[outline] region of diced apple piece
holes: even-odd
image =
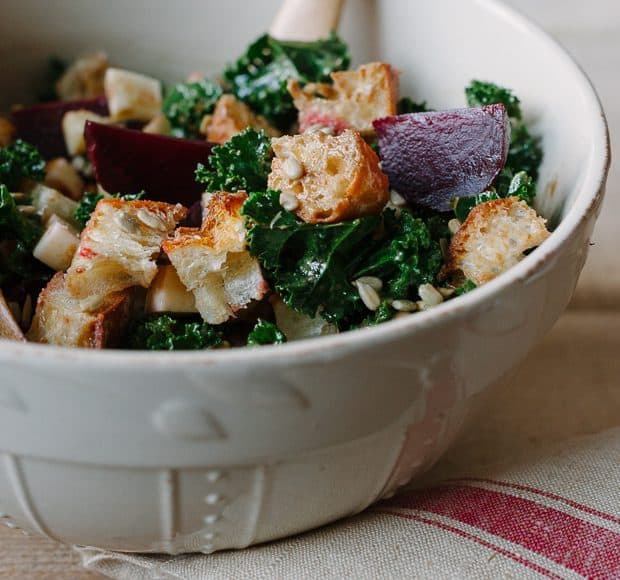
[[[70,265],[79,242],[79,238],[76,231],[66,222],[54,215],[49,221],[46,229],[35,247],[33,251],[33,256],[40,261],[51,268],[56,271],[65,271]]]
[[[129,194],[145,190],[150,200],[180,203],[189,206],[199,200],[203,187],[195,181],[194,173],[199,162],[207,165],[213,144],[200,141],[191,141],[87,122],[85,132],[88,155],[93,165],[97,180],[105,190],[111,193]]]
[[[142,130],[145,133],[159,135],[170,135],[171,127],[169,121],[163,113],[160,113],[154,117]]]
[[[70,156],[82,155],[86,150],[86,146],[84,138],[84,129],[86,121],[92,121],[100,123],[106,123],[108,119],[88,110],[79,110],[75,111],[70,111],[65,114],[62,120],[62,127],[66,148]]]
[[[84,188],[84,183],[77,171],[65,158],[60,157],[49,161],[46,166],[46,173],[44,181],[45,185],[52,188],[60,191],[65,195],[73,200],[78,200],[82,197]]]
[[[56,91],[60,99],[65,100],[70,100],[90,98],[104,95],[103,79],[109,64],[107,55],[101,51],[97,53],[86,55],[78,59],[69,67],[56,84]]]
[[[125,121],[129,120],[149,122],[160,112],[162,104],[162,86],[159,80],[140,74],[118,68],[108,68],[105,74],[104,81],[105,94],[107,98],[111,116],[113,121]]]
[[[157,274],[148,290],[146,300],[146,311],[149,313],[160,313],[164,312],[184,314],[187,313],[197,313],[194,295],[188,291],[179,278],[173,265],[165,265],[160,267]]]
[[[440,211],[449,211],[452,198],[476,195],[489,188],[504,166],[507,156],[510,140],[510,124],[504,104],[497,104],[483,107],[428,113],[416,113],[390,117],[375,121],[374,125],[378,138],[383,170],[390,178],[390,186],[412,204]]]
[[[36,146],[45,158],[50,158],[66,156],[67,152],[62,127],[62,121],[64,116],[68,111],[87,110],[104,117],[108,115],[107,100],[103,97],[91,99],[45,103],[23,108],[15,109],[11,116],[17,132],[18,137]]]
[[[29,192],[32,200],[32,205],[37,209],[37,213],[41,218],[42,221],[45,225],[51,217],[55,215],[66,221],[73,227],[78,227],[74,217],[75,212],[78,206],[77,202],[64,195],[58,191],[42,184],[36,184],[33,189]]]
[[[270,301],[273,309],[277,326],[285,335],[288,341],[298,340],[334,334],[338,333],[338,329],[318,315],[312,318],[291,308],[276,295]]]

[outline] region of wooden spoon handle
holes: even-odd
[[[344,0],[284,0],[282,5],[271,26],[269,33],[274,37],[281,40],[313,41],[329,37],[329,32],[337,30],[341,14],[344,4]]]
[[[25,338],[19,326],[15,320],[4,298],[2,291],[0,289],[0,338],[8,339],[18,341],[25,341]]]

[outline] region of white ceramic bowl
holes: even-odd
[[[550,239],[515,268],[477,291],[429,311],[362,331],[277,347],[220,352],[180,353],[93,352],[0,342],[0,508],[7,523],[66,542],[130,551],[186,552],[238,548],[299,532],[357,512],[393,491],[435,461],[458,430],[460,418],[471,396],[508,372],[546,333],[567,305],[586,257],[589,238],[600,207],[609,159],[608,139],[602,107],[586,77],[562,49],[531,23],[493,0],[437,0],[433,2],[349,0],[343,32],[358,62],[381,58],[401,68],[403,90],[441,109],[463,105],[463,88],[473,77],[492,80],[515,88],[536,131],[544,135],[545,154],[539,210],[561,221]],[[97,47],[106,47],[115,63],[175,81],[191,70],[215,71],[268,26],[278,0],[248,1],[166,0],[53,0],[3,0],[0,57],[3,106],[30,95],[35,77],[48,53],[72,56]]]

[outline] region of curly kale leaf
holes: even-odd
[[[14,191],[19,188],[20,183],[23,178],[28,178],[38,181],[42,181],[45,176],[45,162],[36,147],[22,140],[18,140],[4,148],[0,148],[0,184],[4,184],[10,191]]]
[[[286,337],[280,329],[273,323],[259,319],[247,338],[247,346],[257,346],[273,344],[282,344],[287,341]]]
[[[506,108],[509,118],[519,121],[522,119],[522,113],[520,105],[520,100],[513,94],[511,90],[501,87],[493,83],[474,80],[465,90],[467,100],[469,107],[480,107],[489,105],[502,103]]]
[[[505,168],[513,174],[524,171],[530,175],[534,181],[538,180],[539,170],[543,157],[543,152],[540,138],[531,134],[527,126],[522,120],[522,113],[519,99],[510,90],[492,83],[475,80],[465,89],[466,96],[469,106],[481,106],[500,103],[504,104],[511,119],[512,128],[511,141]]]
[[[521,123],[513,126],[512,131],[511,142],[505,167],[510,169],[514,173],[523,171],[529,174],[535,182],[538,180],[540,167],[543,159],[543,151],[540,137],[532,135],[526,125]]]
[[[533,204],[536,194],[536,186],[534,180],[524,171],[520,172],[513,176],[510,170],[504,169],[496,182],[496,189],[473,196],[468,197],[456,198],[452,201],[452,205],[456,218],[463,222],[467,217],[472,209],[479,204],[489,201],[512,196],[515,196],[529,205]]]
[[[288,79],[294,79],[302,83],[315,82],[330,82],[330,76],[332,72],[348,68],[350,61],[347,46],[333,33],[328,39],[312,42],[297,42],[277,40],[268,35],[262,36],[249,47],[244,55],[224,71],[224,79],[230,91],[247,104],[256,112],[264,116],[280,129],[287,130],[296,119],[296,110],[287,88]]]
[[[417,102],[412,99],[408,97],[402,97],[398,102],[397,107],[397,111],[399,115],[403,114],[416,113],[420,113],[429,112],[432,110],[427,107],[427,101]]]
[[[442,263],[440,246],[422,220],[405,210],[398,214],[392,210],[387,210],[380,216],[372,216],[335,224],[306,224],[280,206],[278,192],[252,193],[242,208],[247,222],[249,250],[260,262],[273,288],[291,308],[312,317],[319,313],[325,319],[343,329],[358,325],[369,315],[353,283],[361,275],[381,275],[389,298],[410,297],[417,294],[417,287],[420,283],[434,280]]]
[[[471,279],[466,279],[463,284],[456,289],[454,295],[459,296],[463,295],[477,288],[477,286]]]
[[[27,216],[21,213],[13,197],[5,185],[0,185],[0,247],[7,248],[7,252],[0,251],[0,286],[8,282],[46,280],[49,276],[49,269],[32,257],[32,252],[42,233],[41,225],[37,216]]]
[[[177,137],[186,138],[198,138],[200,134],[199,129],[203,117],[213,111],[217,102],[223,93],[219,85],[207,79],[195,82],[180,83],[174,86],[167,95],[162,106],[162,111],[170,124],[172,134]]]
[[[409,211],[401,211],[399,215],[393,210],[388,209],[383,212],[383,231],[384,239],[370,255],[365,258],[363,266],[355,273],[354,277],[375,276],[383,280],[387,295],[394,299],[406,299],[417,295],[417,289],[422,283],[435,283],[435,278],[444,261],[438,240],[434,239],[428,226],[421,218],[416,217]]]
[[[209,161],[209,167],[199,164],[195,174],[197,182],[205,185],[208,192],[225,191],[229,192],[244,191],[264,191],[267,187],[267,179],[271,169],[271,140],[264,132],[250,128],[231,138],[227,143],[213,148]]]
[[[89,220],[92,213],[95,209],[99,201],[105,198],[106,196],[100,193],[90,192],[85,192],[78,205],[74,213],[75,220],[84,228]],[[122,199],[126,201],[132,201],[141,199],[147,194],[143,191],[139,192],[140,193],[122,195],[116,194],[111,197]]]
[[[130,333],[128,339],[130,348],[146,350],[200,350],[217,347],[223,345],[223,333],[218,329],[202,321],[191,321],[175,318],[169,315],[159,315],[145,318],[136,323]]]

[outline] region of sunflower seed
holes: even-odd
[[[378,293],[383,287],[383,283],[381,279],[377,277],[371,276],[362,276],[355,281],[355,283],[360,283],[365,284],[369,286]]]
[[[422,301],[429,306],[435,306],[443,302],[443,297],[437,290],[433,285],[427,283],[421,285],[418,289],[418,293]]]
[[[298,180],[304,175],[303,167],[299,160],[293,155],[289,155],[283,164],[282,169],[288,178],[292,180]]]
[[[286,192],[282,192],[279,197],[279,202],[282,207],[286,210],[291,212],[296,210],[299,206],[299,201],[296,196],[291,193]]]
[[[417,304],[415,302],[408,300],[394,300],[391,304],[392,307],[399,312],[403,312],[407,313],[411,312],[415,312],[418,308]]]
[[[380,297],[376,290],[369,285],[365,283],[361,282],[356,282],[353,284],[357,287],[358,293],[362,301],[368,310],[375,311],[379,308],[381,301]]]
[[[448,227],[450,231],[453,235],[457,233],[461,226],[461,222],[458,219],[454,218],[448,222]]]

